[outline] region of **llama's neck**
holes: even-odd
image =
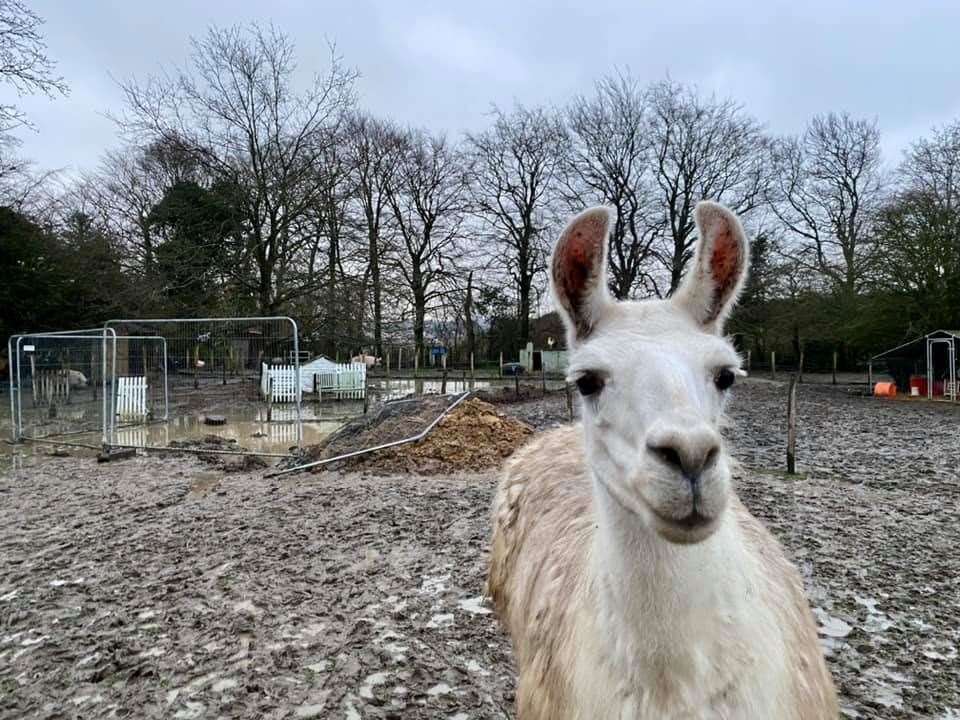
[[[655,635],[663,637],[664,647],[678,648],[687,634],[710,633],[712,626],[736,624],[750,615],[746,600],[755,589],[755,567],[745,548],[732,511],[728,509],[715,533],[702,542],[691,545],[676,545],[665,540],[633,513],[611,497],[601,483],[594,482],[594,491],[597,523],[591,564],[603,608],[612,624],[627,634],[634,630],[649,640]]]

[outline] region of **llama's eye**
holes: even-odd
[[[730,388],[733,384],[735,380],[735,373],[729,368],[722,368],[715,374],[714,383],[718,390],[724,391]]]
[[[602,377],[596,373],[588,372],[582,375],[576,380],[576,384],[581,395],[587,397],[594,395],[600,392],[604,385],[604,381]]]

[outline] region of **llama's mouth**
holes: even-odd
[[[702,514],[695,503],[689,513],[681,518],[677,518],[663,513],[653,507],[649,508],[658,521],[658,530],[666,539],[676,543],[685,544],[697,543],[705,539],[712,534],[717,525],[718,517],[712,517]]]

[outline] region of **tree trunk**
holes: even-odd
[[[272,313],[273,302],[271,290],[271,281],[269,271],[265,268],[261,266],[258,291],[258,302],[260,311],[263,315],[268,316]]]
[[[473,357],[475,350],[475,338],[473,318],[473,313],[472,282],[473,270],[468,273],[466,292],[464,306],[464,314],[467,349],[467,353],[468,357]]]
[[[414,298],[414,335],[416,352],[416,356],[422,360],[424,359],[423,352],[424,352],[425,320],[426,301],[421,292],[416,292]]]
[[[338,240],[335,230],[331,225],[329,231],[327,293],[326,329],[328,340],[328,352],[333,358],[338,348],[338,324],[337,320],[338,316],[336,297],[337,283],[336,275],[339,249]]]
[[[379,250],[378,235],[376,229],[371,229],[369,236],[370,273],[372,286],[373,308],[373,321],[375,356],[380,358],[383,354],[382,329],[382,298],[380,282]]]
[[[520,347],[525,347],[530,338],[530,316],[531,294],[531,283],[532,279],[529,275],[525,274],[521,277],[520,286],[519,326],[520,332]]]

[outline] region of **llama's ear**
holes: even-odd
[[[594,328],[605,305],[610,302],[607,286],[606,274],[608,234],[611,221],[611,211],[605,207],[593,207],[572,218],[562,233],[554,250],[551,262],[551,274],[553,293],[559,313],[565,322],[570,347],[587,338]]]
[[[718,203],[703,201],[696,206],[694,214],[699,234],[698,248],[692,265],[674,296],[674,302],[685,308],[697,322],[712,332],[721,332],[726,319],[735,304],[748,273],[749,257],[749,244],[740,222],[735,214]]]

